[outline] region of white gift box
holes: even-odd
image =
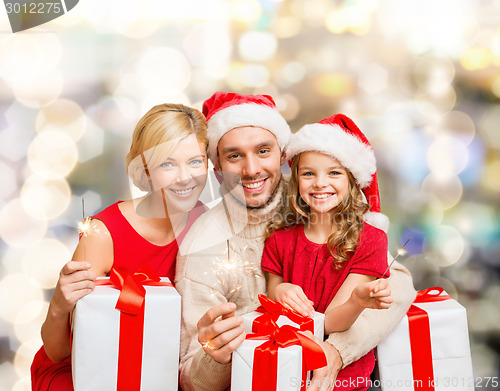
[[[98,286],[93,292],[78,301],[73,313],[72,324],[73,341],[72,346],[72,364],[74,391],[108,391],[117,389],[117,372],[119,348],[120,313],[115,307],[121,291],[111,286]],[[180,329],[181,299],[175,288],[168,286],[145,286],[146,293],[145,300],[143,341],[142,352],[141,388],[148,391],[165,390],[176,390],[178,385],[178,373]],[[162,282],[168,282],[168,278],[161,278]]]
[[[464,307],[451,298],[440,301],[433,301],[432,297],[447,295],[441,288],[429,288],[428,292],[436,292],[430,299],[420,298],[413,305],[423,310],[428,314],[430,333],[426,338],[421,336],[413,343],[419,345],[429,342],[424,339],[430,338],[431,357],[426,357],[427,365],[432,366],[432,372],[433,378],[414,379],[413,365],[419,365],[419,362],[412,363],[412,356],[410,336],[410,322],[407,314],[396,328],[377,348],[377,355],[381,389],[385,391],[406,391],[422,389],[440,391],[474,391],[474,385],[467,324],[466,312]],[[438,296],[437,292],[441,292]]]
[[[288,346],[290,347],[278,349],[278,356],[277,391],[299,391],[302,379],[302,346]],[[252,391],[252,374],[255,348],[266,342],[265,340],[245,340],[236,350],[233,354],[232,359],[231,390],[244,391]]]
[[[314,335],[323,341],[324,337],[324,321],[325,315],[316,311],[313,318],[314,324]],[[252,327],[254,320],[264,314],[261,312],[254,311],[247,314],[243,315],[243,323],[245,330],[246,334],[252,333]],[[301,328],[298,324],[294,322],[287,317],[280,314],[276,322],[279,327],[286,325],[290,325],[297,328]]]

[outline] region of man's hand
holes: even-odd
[[[310,381],[310,385],[305,391],[327,391],[333,390],[338,373],[342,367],[342,359],[338,351],[334,346],[327,342],[323,342],[309,331],[307,331],[302,333],[310,338],[323,348],[327,361],[327,366],[314,370],[313,375]]]
[[[236,305],[233,303],[224,303],[212,308],[205,313],[199,321],[197,325],[198,331],[198,340],[206,353],[219,363],[225,364],[231,361],[233,351],[244,341],[245,337],[244,329],[242,324],[244,319],[240,316],[235,316]]]

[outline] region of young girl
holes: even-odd
[[[316,124],[306,125],[293,135],[286,152],[292,171],[289,183],[289,204],[291,213],[287,218],[271,224],[263,252],[262,269],[268,273],[268,295],[282,304],[303,314],[311,316],[314,310],[325,313],[325,334],[345,330],[350,327],[365,308],[385,309],[390,307],[392,300],[387,282],[384,278],[387,267],[387,237],[385,232],[376,226],[388,226],[386,217],[380,214],[380,209],[374,153],[367,139],[350,118],[344,115],[337,114]],[[372,351],[360,359],[339,372],[334,390],[367,390],[370,373],[374,370],[374,356]]]
[[[179,241],[193,222],[206,209],[198,200],[205,184],[207,169],[206,149],[207,145],[205,117],[197,110],[179,104],[163,104],[154,107],[141,118],[134,131],[132,145],[126,159],[128,173],[136,186],[148,193],[140,199],[115,203],[93,217],[91,221],[91,232],[81,238],[71,261],[63,267],[49,307],[47,316],[42,328],[42,337],[44,345],[35,356],[31,369],[33,391],[55,390],[68,391],[73,389],[71,373],[70,316],[78,300],[93,291],[95,277],[106,276],[113,267],[126,272],[134,272],[147,263],[159,276],[168,277],[173,281],[175,274],[175,264]]]

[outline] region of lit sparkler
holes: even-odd
[[[397,250],[397,254],[390,263],[389,265],[383,274],[385,277],[385,275],[390,268],[394,262],[399,256],[403,256],[407,254],[407,250],[405,248],[406,246],[412,238],[413,237],[413,233],[408,240]]]

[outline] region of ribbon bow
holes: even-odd
[[[298,324],[301,331],[311,331],[314,335],[314,319],[304,316],[293,310],[286,308],[280,303],[273,300],[264,295],[260,294],[258,296],[261,306],[257,308],[257,312],[264,313],[253,321],[252,328],[252,332],[261,332],[262,327],[267,327],[266,325],[271,321],[276,322],[280,316],[285,316],[295,323]]]
[[[173,284],[166,282],[162,282],[158,276],[147,264],[134,273],[129,273],[113,268],[110,272],[110,278],[96,281],[96,285],[113,286],[120,290],[120,294],[115,308],[120,311],[120,325],[117,380],[117,391],[141,390],[142,357],[144,326],[145,299],[146,291],[143,285],[152,286],[168,286],[173,287]]]
[[[268,340],[256,348],[254,352],[254,358],[252,382],[252,391],[275,391],[277,386],[278,356],[278,348],[283,348],[294,345],[298,345],[302,346],[302,383],[301,390],[305,390],[305,380],[307,371],[323,367],[327,365],[326,356],[321,346],[309,338],[299,333],[297,328],[289,325],[278,327],[275,321],[268,319],[260,324],[260,329],[258,333],[248,334],[245,339],[252,340]]]

